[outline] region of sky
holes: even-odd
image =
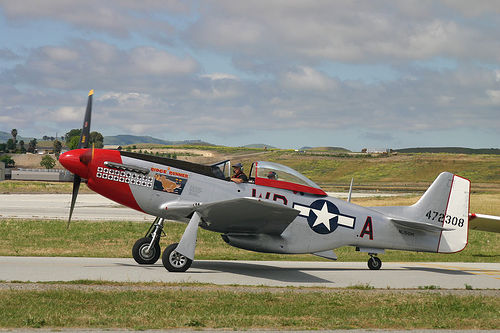
[[[500,148],[500,2],[479,0],[337,1],[258,0],[254,1],[100,0],[75,1],[69,0],[0,0],[0,132],[16,128],[22,137],[36,137],[61,135],[82,125],[88,91],[95,89],[92,128],[106,136],[122,134],[147,135],[168,140],[200,139],[211,143],[232,146],[261,143],[283,148],[299,148],[305,146],[337,146],[359,151],[363,148],[391,148],[457,146],[476,148]]]

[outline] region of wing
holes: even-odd
[[[262,201],[257,198],[246,197],[206,204],[197,207],[196,210],[201,216],[208,229],[214,231],[224,233],[256,233],[273,234],[280,235],[286,228],[298,215],[299,211],[295,209],[273,203]]]
[[[478,214],[471,213],[469,216],[469,228],[473,230],[478,230],[492,232],[500,233],[500,217],[496,216],[482,214]]]

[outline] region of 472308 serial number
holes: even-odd
[[[450,224],[454,226],[463,227],[465,222],[464,218],[459,218],[455,216],[448,215],[434,211],[429,210],[425,216],[430,220],[434,221],[435,220],[442,223]]]

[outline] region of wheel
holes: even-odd
[[[192,263],[192,260],[182,255],[175,251],[179,243],[175,243],[168,246],[164,251],[162,257],[162,261],[165,268],[170,272],[184,272],[188,270]]]
[[[134,245],[132,249],[132,254],[135,261],[139,264],[155,264],[158,260],[161,254],[161,249],[159,244],[160,243],[156,242],[148,253],[147,249],[151,241],[151,237],[145,237],[137,240]]]
[[[378,270],[381,268],[382,264],[381,260],[377,257],[371,257],[368,261],[368,266],[370,270]]]

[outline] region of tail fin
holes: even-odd
[[[458,252],[464,249],[468,241],[469,193],[470,195],[470,181],[466,179],[448,172],[443,172],[436,179],[427,190],[417,203],[411,206],[401,207],[372,207],[385,214],[395,223],[401,226],[412,229],[434,234],[437,236],[432,236],[436,251],[440,253],[451,253]]]
[[[453,253],[463,250],[467,244],[468,238],[468,218],[469,212],[470,182],[469,180],[447,172],[442,172],[436,179],[424,194],[418,202],[411,207],[413,214],[418,214],[419,219],[424,218],[425,222],[431,223],[449,229],[445,231],[441,231],[436,252],[443,253]]]

